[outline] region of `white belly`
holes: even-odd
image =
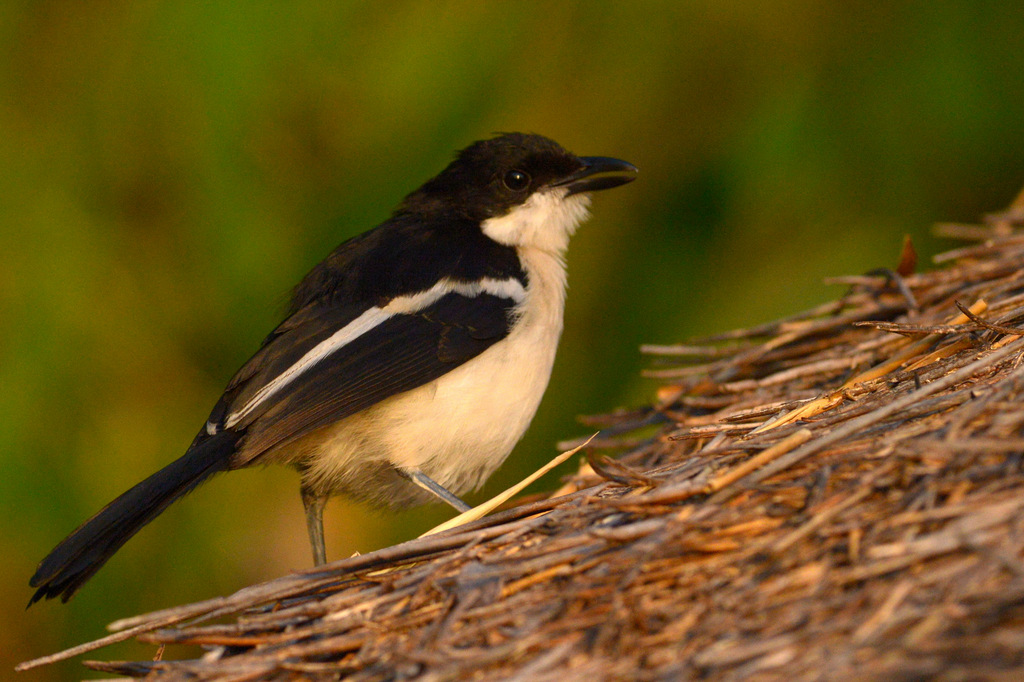
[[[402,505],[431,500],[431,496],[395,474],[393,467],[415,467],[456,495],[477,487],[500,465],[525,432],[538,407],[549,380],[562,323],[564,300],[564,268],[558,258],[543,255],[544,272],[536,272],[536,262],[527,268],[529,283],[519,319],[508,336],[470,361],[430,383],[395,396],[287,446],[289,461],[301,462],[304,484],[323,494],[343,494],[381,504]]]

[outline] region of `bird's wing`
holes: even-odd
[[[521,282],[515,278],[481,283],[439,284],[434,289],[362,309],[358,306],[301,312],[269,337],[263,348],[240,370],[211,416],[207,430],[210,434],[226,428],[245,434],[242,445],[245,461],[234,462],[234,467],[250,463],[265,452],[367,408],[391,396],[428,383],[478,355],[508,334],[515,319],[515,309],[526,294]]]

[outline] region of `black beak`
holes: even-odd
[[[583,164],[582,168],[563,179],[554,183],[555,187],[568,187],[567,196],[583,192],[588,192],[612,188],[633,181],[638,173],[638,169],[628,162],[613,158],[605,157],[580,157],[579,159]]]

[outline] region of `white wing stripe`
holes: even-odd
[[[228,415],[224,427],[231,428],[265,401],[315,365],[395,315],[404,314],[413,314],[428,307],[449,293],[457,293],[472,299],[483,293],[512,300],[519,304],[525,300],[526,292],[521,282],[514,278],[499,280],[491,278],[484,278],[476,282],[458,282],[444,278],[429,290],[395,298],[382,307],[374,307],[367,310],[354,320],[314,347],[295,363],[260,389],[242,408]]]

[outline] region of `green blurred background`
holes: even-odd
[[[499,130],[545,133],[579,154],[618,156],[642,168],[637,183],[594,198],[594,216],[572,243],[566,329],[549,392],[527,438],[474,502],[504,487],[553,455],[555,441],[585,433],[573,417],[649,401],[653,385],[638,378],[641,342],[665,343],[769,320],[838,295],[822,278],[896,264],[902,235],[910,233],[924,257],[946,246],[927,235],[933,221],[968,221],[1007,204],[1024,182],[1024,13],[1019,2],[819,2],[307,3],[135,2],[6,2],[0,10],[0,386],[0,508],[6,520],[0,542],[0,668],[101,635],[114,618],[220,595],[310,564],[295,473],[282,469],[245,471],[218,478],[172,508],[125,547],[70,604],[45,603],[24,611],[34,564],[64,535],[120,492],[182,453],[226,382],[279,318],[290,287],[338,242],[383,220],[402,196],[442,168],[456,149]],[[409,538],[448,515],[442,508],[387,515],[337,500],[328,508],[328,554],[335,559]],[[26,674],[22,679],[79,679],[88,673],[73,662]],[[128,642],[91,657],[149,658],[153,649]]]

